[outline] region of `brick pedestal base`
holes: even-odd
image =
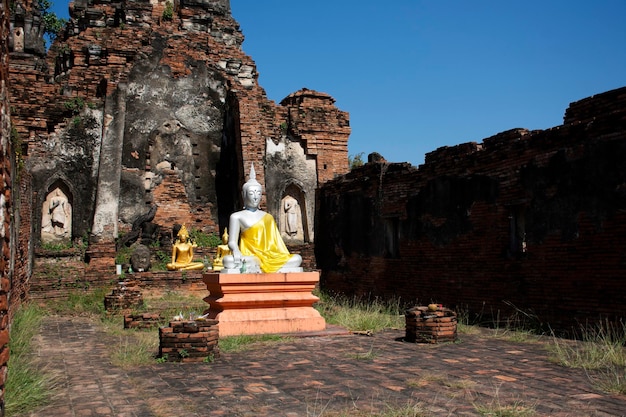
[[[457,316],[455,312],[446,308],[439,308],[435,311],[431,311],[428,307],[414,307],[406,311],[405,315],[406,327],[405,340],[409,342],[434,343],[455,341],[457,338]]]
[[[203,278],[210,295],[204,299],[209,305],[209,317],[219,321],[219,337],[238,335],[292,333],[308,332],[324,330],[326,326],[324,318],[311,306],[320,299],[311,293],[319,281],[319,274],[315,272],[300,272],[296,273],[244,274],[226,274],[212,273],[204,274]]]
[[[171,362],[201,362],[211,357],[215,358],[219,357],[218,340],[219,336],[218,323],[216,320],[197,320],[193,321],[180,321],[170,322],[168,327],[161,327],[159,330],[159,357]]]

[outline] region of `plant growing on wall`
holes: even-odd
[[[83,108],[85,107],[85,103],[82,97],[75,97],[70,100],[65,102],[64,101],[64,105],[65,109],[71,111],[73,115],[78,115]]]
[[[213,233],[205,233],[201,230],[192,228],[189,232],[190,237],[192,241],[196,243],[200,247],[216,247],[222,243],[221,238],[217,234]]]
[[[171,21],[173,18],[173,6],[172,2],[168,1],[167,0],[162,16],[163,20]]]
[[[124,246],[121,248],[116,252],[115,263],[119,265],[127,264],[130,262],[131,252],[131,248],[129,247]]]
[[[355,155],[350,155],[349,158],[348,156],[350,169],[354,169],[360,167],[364,165],[363,158],[363,152],[362,152]]]
[[[63,28],[66,24],[67,20],[63,18],[59,18],[55,13],[50,11],[53,4],[50,0],[39,0],[38,4],[39,8],[44,24],[44,35],[48,38],[50,42],[54,41],[58,34]]]

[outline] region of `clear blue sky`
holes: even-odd
[[[352,131],[349,143],[350,155],[378,152],[391,162],[423,163],[425,154],[440,147],[475,141],[512,128],[544,129],[559,125],[570,102],[626,85],[626,0],[530,0],[522,1],[484,0],[326,0],[304,1],[272,0],[231,0],[232,15],[240,23],[245,39],[242,49],[256,61],[260,81],[270,99],[278,102],[291,93],[304,87],[330,94],[340,109],[349,112]],[[67,16],[67,2],[57,0],[53,6]]]

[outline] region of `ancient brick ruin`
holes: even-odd
[[[413,304],[434,302],[487,317],[523,312],[563,329],[582,321],[625,318],[626,220],[626,88],[608,92],[570,104],[563,125],[543,131],[514,129],[474,143],[436,149],[418,169],[408,164],[389,163],[375,154],[363,168],[348,173],[347,141],[350,133],[348,114],[336,108],[332,96],[304,88],[274,104],[259,85],[255,62],[242,51],[243,34],[231,14],[228,0],[135,1],[78,0],[70,5],[71,23],[46,52],[41,17],[31,0],[15,1],[11,14],[7,0],[2,0],[0,12],[0,166],[4,180],[0,187],[1,243],[0,274],[0,416],[7,368],[9,317],[31,288],[56,296],[88,283],[114,281],[115,238],[141,225],[141,233],[160,240],[176,222],[208,232],[221,232],[231,212],[240,207],[240,189],[252,162],[266,191],[264,205],[277,218],[290,246],[303,255],[306,269],[321,268],[323,290],[361,296],[398,297]],[[144,272],[133,277],[146,286],[178,287],[200,281],[200,273]],[[85,237],[89,243],[84,252],[72,250],[54,259],[39,247],[44,238],[76,240]],[[296,228],[289,224],[288,204],[297,202]],[[189,346],[172,345],[178,354]]]
[[[258,181],[265,186],[264,207],[278,220],[287,243],[303,256],[307,269],[316,268],[313,256],[315,193],[320,184],[348,171],[347,141],[350,133],[348,114],[336,108],[332,96],[304,88],[288,96],[278,105],[265,96],[254,61],[242,51],[243,34],[231,14],[229,0],[140,1],[78,0],[70,4],[70,22],[46,51],[43,17],[35,0],[1,1],[0,117],[2,133],[0,162],[3,172],[0,211],[3,221],[0,299],[0,391],[6,374],[9,309],[28,297],[32,288],[40,298],[115,282],[116,238],[122,233],[139,233],[143,243],[148,238],[167,246],[171,241],[172,225],[180,224],[220,236],[230,214],[241,207],[241,187],[254,163]],[[136,276],[144,284],[193,286],[199,277],[177,273],[144,273]],[[63,251],[53,258],[41,243],[60,243],[86,241],[88,247]]]
[[[41,17],[31,1],[16,2],[16,13],[11,16],[10,57],[11,101],[14,109],[13,120],[20,141],[25,167],[22,233],[32,237],[22,250],[30,254],[43,241],[89,238],[87,275],[113,268],[114,244],[117,235],[132,230],[133,224],[156,208],[142,234],[167,245],[174,223],[221,235],[230,214],[241,206],[240,190],[253,162],[260,182],[265,186],[265,209],[285,224],[283,200],[297,201],[298,230],[284,236],[288,244],[307,245],[314,241],[315,189],[322,183],[348,171],[347,142],[350,131],[348,114],[337,109],[331,96],[305,88],[288,96],[277,106],[257,83],[258,75],[254,61],[240,49],[244,38],[237,22],[231,17],[229,0],[212,0],[168,2],[78,0],[70,4],[70,22],[45,54],[43,46]]]
[[[509,317],[513,314],[536,316],[541,323],[563,328],[601,319],[617,320],[626,316],[625,286],[626,264],[626,87],[572,103],[566,112],[563,125],[541,131],[513,129],[475,143],[440,148],[426,155],[425,163],[418,168],[402,163],[372,162],[324,185],[319,193],[316,245],[317,262],[322,271],[321,284],[326,290],[357,296],[400,297],[408,302],[438,303],[482,316],[485,323],[493,323],[493,317]]]

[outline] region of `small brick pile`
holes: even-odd
[[[409,342],[427,343],[450,342],[457,340],[457,316],[455,312],[447,308],[440,307],[433,311],[425,306],[411,308],[405,312],[406,329],[405,340]]]
[[[144,313],[142,314],[128,314],[124,315],[124,329],[151,329],[159,326],[161,319],[160,313]]]
[[[185,320],[183,321],[173,321],[169,323],[169,327],[163,327],[159,328],[159,357],[169,362],[200,362],[204,361],[208,358],[215,358],[219,357],[218,341],[219,335],[218,324],[218,320]]]
[[[113,289],[111,294],[105,296],[104,303],[106,311],[117,310],[132,309],[130,308],[141,307],[143,304],[143,298],[138,281],[124,281],[122,282],[118,282],[117,286]]]

